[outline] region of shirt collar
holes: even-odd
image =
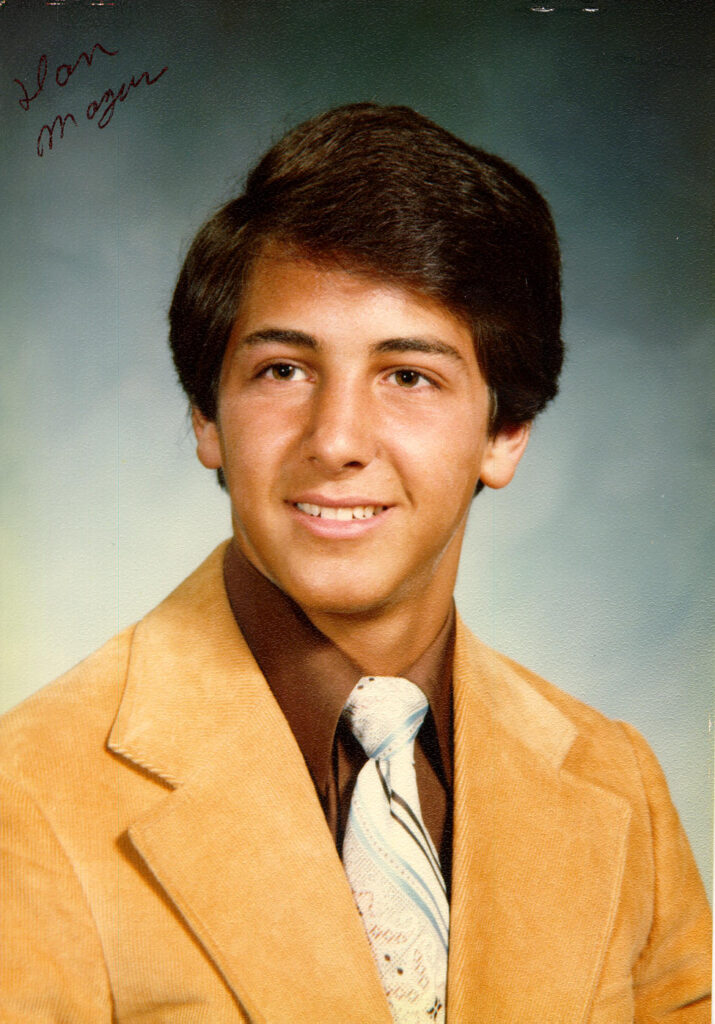
[[[224,581],[234,617],[294,734],[319,792],[325,794],[336,727],[346,700],[359,678],[371,672],[371,666],[359,666],[317,629],[297,604],[255,568],[232,541],[227,548],[224,563]],[[453,603],[440,632],[424,653],[403,674],[422,689],[429,701],[436,728],[442,765],[448,784],[452,782],[451,709],[451,685],[455,615]]]

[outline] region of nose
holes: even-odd
[[[377,450],[377,421],[368,390],[343,378],[340,382],[325,381],[316,389],[312,401],[304,438],[304,453],[307,458],[332,474],[338,474],[346,470],[366,466],[374,457]]]

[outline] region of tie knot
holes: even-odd
[[[344,707],[343,716],[368,757],[375,759],[389,759],[414,740],[424,720],[428,707],[427,699],[421,690],[409,680],[399,677],[362,677],[352,691]]]

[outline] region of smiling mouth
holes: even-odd
[[[348,506],[343,507],[323,506],[310,503],[298,502],[295,507],[309,516],[317,518],[342,521],[363,520],[373,518],[386,510],[388,506],[380,505]]]

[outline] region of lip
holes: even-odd
[[[289,511],[296,523],[313,535],[320,538],[347,539],[357,538],[379,527],[389,517],[393,507],[383,502],[361,496],[342,496],[338,498],[331,498],[311,492],[286,502]],[[353,519],[347,520],[325,519],[308,513],[297,507],[299,503],[334,508],[346,507],[385,506],[383,511],[366,519]]]
[[[391,503],[372,497],[368,497],[361,495],[347,495],[336,497],[328,497],[317,492],[306,492],[287,500],[292,504],[311,504],[328,507],[349,507],[370,505],[375,506],[383,505],[389,507]]]

